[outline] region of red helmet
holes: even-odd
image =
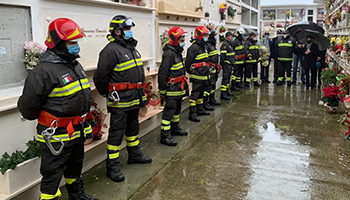
[[[195,33],[194,38],[200,40],[204,39],[203,38],[204,33],[205,34],[209,34],[210,31],[204,26],[200,26],[195,29]]]
[[[74,40],[80,38],[85,37],[85,35],[78,24],[72,20],[67,18],[58,18],[51,22],[49,26],[48,35],[47,39],[45,41],[46,46],[51,49],[55,47],[61,40],[67,41]]]
[[[170,29],[168,33],[169,39],[169,44],[173,46],[178,46],[179,42],[178,44],[178,39],[182,36],[186,35],[186,33],[182,28],[178,27],[174,27]]]

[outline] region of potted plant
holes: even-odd
[[[327,108],[327,110],[333,112],[331,113],[335,113],[337,111],[340,100],[340,98],[341,92],[339,87],[334,85],[335,84],[330,84],[329,86],[323,89],[322,90],[324,94],[324,96],[322,99],[322,100]]]
[[[321,73],[321,79],[324,87],[326,87],[330,85],[331,84],[335,84],[337,81],[336,77],[339,72],[340,71],[335,68],[324,68],[322,72]]]
[[[46,47],[41,45],[40,44],[33,41],[28,41],[30,42],[26,42],[24,46],[24,59],[22,59],[22,61],[29,72],[35,69],[39,62],[39,58],[41,54],[45,51],[46,51]]]
[[[26,143],[27,149],[24,151],[16,151],[10,155],[6,151],[2,156],[0,160],[0,167],[1,171],[0,178],[0,193],[11,194],[19,190],[24,187],[29,185],[38,180],[40,180],[41,176],[39,171],[40,165],[40,158],[41,154],[40,145],[37,140],[33,139]]]

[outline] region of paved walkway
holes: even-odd
[[[349,163],[350,143],[342,136],[347,127],[339,125],[336,121],[340,115],[333,115],[324,111],[323,107],[318,106],[318,101],[321,95],[321,90],[308,91],[302,85],[294,85],[290,88],[283,86],[277,87],[272,84],[265,84],[261,88],[247,89],[237,94],[235,99],[231,102],[226,102],[207,117],[201,117],[202,121],[197,123],[187,121],[188,111],[182,113],[181,125],[189,131],[189,137],[176,137],[179,143],[178,147],[169,147],[159,144],[159,128],[153,131],[141,139],[141,144],[144,154],[153,157],[153,163],[149,165],[126,165],[126,150],[121,151],[122,171],[126,177],[126,181],[122,183],[114,183],[105,176],[105,163],[100,164],[84,174],[86,190],[95,195],[101,200],[113,200],[122,199],[143,200],[198,199],[202,200],[229,199],[266,200],[341,199],[350,199],[350,172]]]

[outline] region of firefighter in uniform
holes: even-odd
[[[258,63],[260,60],[259,50],[259,46],[257,44],[257,40],[255,40],[256,36],[257,36],[255,32],[251,32],[248,39],[245,43],[246,55],[246,64],[245,79],[246,77],[245,83],[246,87],[250,87],[251,79],[251,75],[253,72],[253,81],[255,86],[260,86],[259,82],[258,81]]]
[[[135,26],[131,18],[128,18],[122,15],[117,15],[110,22],[110,33],[106,38],[110,41],[99,54],[98,66],[95,72],[93,79],[99,94],[107,98],[107,106],[108,110],[111,114],[109,133],[107,143],[107,155],[106,166],[107,170],[106,174],[112,180],[116,182],[120,182],[124,181],[124,175],[120,172],[119,159],[120,147],[124,134],[128,153],[128,164],[132,164],[136,163],[143,164],[151,163],[152,159],[144,156],[140,150],[138,134],[139,132],[139,125],[138,116],[140,107],[145,105],[147,101],[144,91],[142,87],[145,79],[143,64],[141,60],[141,55],[136,49],[137,42],[133,37],[133,33],[131,28]]]
[[[278,69],[279,75],[277,85],[282,85],[283,80],[286,70],[287,74],[286,79],[288,86],[291,86],[291,70],[293,58],[293,54],[296,50],[297,48],[297,44],[295,39],[291,37],[290,36],[287,30],[285,32],[284,30],[282,37],[278,39],[277,40],[275,46],[277,54],[278,65]]]
[[[209,38],[208,42],[206,42],[206,48],[208,52],[209,60],[212,65],[211,64],[210,71],[211,71],[210,78],[206,83],[206,85],[204,95],[204,109],[209,111],[213,111],[215,109],[210,105],[214,105],[216,106],[220,105],[220,103],[216,101],[215,97],[216,83],[218,79],[218,75],[221,69],[221,66],[217,63],[219,63],[219,58],[218,51],[216,47],[217,35],[217,31],[213,28],[212,28],[208,31],[210,31]]]
[[[245,65],[246,50],[245,50],[243,42],[243,38],[245,33],[245,30],[241,27],[237,29],[236,34],[236,39],[233,43],[232,46],[235,52],[235,56],[234,71],[232,78],[232,84],[231,86],[233,91],[238,91],[245,86],[241,85],[243,74],[243,72]]]
[[[48,48],[40,57],[40,62],[36,69],[29,74],[26,80],[22,95],[19,99],[18,103],[18,107],[23,117],[29,120],[33,120],[38,119],[37,134],[42,153],[40,170],[42,175],[41,184],[41,200],[45,199],[56,200],[61,196],[59,185],[63,175],[65,176],[66,186],[70,200],[91,200],[92,198],[84,192],[81,172],[83,164],[85,135],[92,133],[91,127],[86,120],[93,118],[91,114],[88,114],[92,101],[90,88],[87,77],[80,63],[76,60],[80,49],[78,44],[77,39],[85,37],[80,27],[72,20],[65,18],[58,18],[50,23],[48,32],[48,36],[45,43]]]
[[[168,36],[169,38],[169,43],[165,45],[163,49],[162,62],[159,69],[158,78],[158,82],[160,94],[165,96],[166,102],[163,112],[161,128],[161,143],[170,146],[176,146],[177,142],[172,138],[173,135],[186,136],[188,133],[180,128],[179,124],[182,101],[182,99],[185,95],[188,96],[188,91],[187,78],[185,75],[185,68],[183,62],[182,55],[183,49],[185,45],[185,38],[186,32],[182,28],[174,27],[169,30]]]
[[[235,52],[233,48],[232,47],[232,43],[235,39],[235,38],[232,32],[227,32],[225,36],[226,40],[222,43],[220,50],[220,65],[222,66],[223,72],[221,87],[221,99],[226,100],[230,100],[230,96],[233,96],[233,94],[229,92],[229,86],[232,73],[233,69],[234,58]]]
[[[190,82],[192,82],[192,90],[189,101],[190,105],[190,109],[189,120],[196,122],[198,122],[201,120],[197,116],[204,115],[209,115],[210,113],[204,110],[203,103],[203,98],[205,86],[205,82],[209,80],[210,74],[210,69],[208,53],[205,47],[205,44],[208,40],[209,34],[209,30],[204,26],[200,26],[195,29],[195,33],[194,38],[192,41],[192,45],[188,48],[187,53],[185,64],[186,70],[190,75]]]

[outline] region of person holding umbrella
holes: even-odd
[[[317,46],[314,42],[313,44],[313,36],[309,35],[306,40],[307,40],[306,49],[305,53],[304,66],[306,74],[306,89],[313,89],[316,83],[317,70],[316,63],[316,62],[321,60],[320,53],[318,49],[318,44]],[[310,82],[310,70],[311,72],[311,85]]]

